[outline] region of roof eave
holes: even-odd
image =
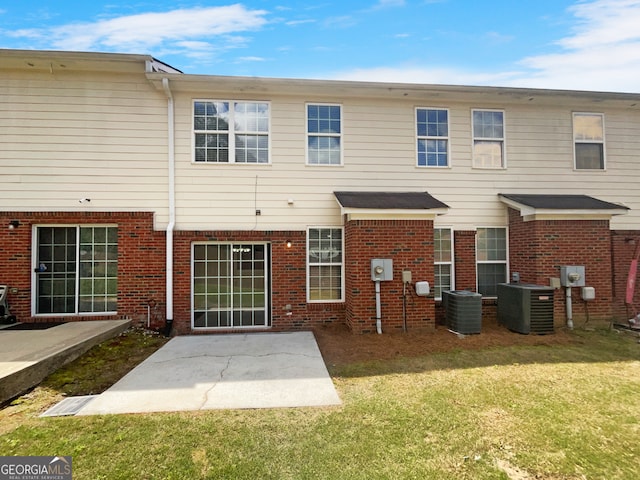
[[[518,211],[524,221],[541,220],[610,220],[612,216],[627,214],[629,209],[625,207],[606,209],[559,209],[537,208],[518,202],[506,197],[499,195],[501,202]]]

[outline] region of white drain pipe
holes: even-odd
[[[567,327],[571,330],[573,329],[572,308],[572,299],[571,288],[572,287],[568,286],[564,289],[566,289],[566,307],[567,323]]]
[[[376,329],[378,334],[382,334],[381,313],[381,300],[380,285],[380,281],[376,279],[375,283],[376,305]]]
[[[169,221],[166,230],[166,308],[165,335],[170,336],[173,323],[173,236],[175,225],[175,152],[174,101],[172,93],[170,89],[168,78],[163,78],[162,83],[163,89],[167,98],[168,122],[168,204]]]

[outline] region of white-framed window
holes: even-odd
[[[434,283],[434,295],[435,299],[442,299],[442,291],[452,290],[455,288],[453,263],[453,232],[451,228],[434,228],[434,270],[435,274]]]
[[[192,325],[194,329],[237,328],[262,328],[270,326],[270,309],[269,305],[270,291],[269,283],[270,245],[265,243],[237,243],[193,242],[192,247]]]
[[[307,234],[307,301],[312,302],[340,302],[344,300],[344,262],[343,227],[309,227]]]
[[[445,167],[449,166],[449,113],[447,109],[431,108],[416,108],[416,115],[417,155],[417,165],[421,167]]]
[[[473,167],[480,168],[505,168],[505,116],[504,111],[496,110],[472,110],[473,148]]]
[[[307,130],[307,165],[342,165],[342,106],[334,104],[306,104]]]
[[[477,291],[486,297],[497,297],[497,284],[507,282],[507,259],[508,255],[507,240],[507,228],[503,227],[483,227],[477,229],[476,238],[477,286]]]
[[[269,146],[270,140],[270,106],[268,102],[205,100],[195,100],[193,104],[194,158],[195,163],[225,163],[266,164],[270,162]]]
[[[589,113],[575,112],[573,115],[573,127],[574,149],[575,169],[580,170],[605,170],[605,148],[604,125],[604,115],[600,113]]]
[[[117,312],[118,230],[116,225],[39,225],[34,227],[34,240],[33,257],[34,270],[32,308],[35,315],[105,314]]]

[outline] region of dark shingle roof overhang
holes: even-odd
[[[338,191],[333,193],[341,207],[342,214],[351,219],[432,219],[447,212],[449,207],[444,203],[425,192],[385,192],[363,191]]]
[[[609,218],[614,215],[626,214],[630,208],[622,205],[601,200],[587,195],[575,194],[499,194],[500,201],[519,211],[521,215],[527,219],[555,218],[580,219],[590,218],[594,219]]]

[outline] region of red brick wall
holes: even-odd
[[[455,290],[463,290],[476,291],[476,262],[475,247],[476,231],[454,231],[454,257],[455,279]]]
[[[32,225],[99,224],[118,224],[118,314],[110,316],[67,316],[64,321],[104,319],[126,317],[141,321],[146,321],[148,311],[147,307],[150,300],[152,307],[149,312],[157,327],[164,323],[165,293],[165,232],[154,232],[153,227],[153,214],[145,212],[133,213],[69,212],[48,213],[17,212],[1,212],[0,217],[0,283],[9,285],[10,289],[8,299],[12,313],[17,316],[19,321],[51,321],[52,317],[31,317],[32,239]],[[7,226],[12,219],[20,220],[20,226],[10,231]]]
[[[194,333],[191,329],[191,248],[192,242],[269,242],[271,246],[272,265],[271,269],[272,285],[271,307],[272,313],[272,324],[271,331],[281,331],[304,330],[323,323],[344,322],[345,303],[329,303],[307,304],[306,299],[306,231],[250,231],[244,232],[236,231],[184,232],[175,232],[174,241],[174,330],[179,334]],[[292,243],[291,248],[287,248],[286,243],[289,239]]]
[[[357,220],[347,222],[345,229],[346,297],[346,320],[353,333],[376,333],[376,314],[375,285],[371,278],[371,258],[393,259],[393,280],[381,282],[381,315],[383,332],[392,332],[403,331],[404,321],[403,306],[406,300],[406,319],[407,331],[417,331],[432,330],[435,326],[435,314],[433,298],[418,297],[412,287],[416,281],[428,281],[432,286],[434,281],[433,250],[433,222],[413,220]],[[412,274],[412,284],[403,297],[402,270],[410,270]]]
[[[636,280],[632,305],[625,305],[626,288],[632,260],[640,248],[640,231],[613,231],[611,238],[613,270],[613,320],[624,322],[640,312],[640,275],[636,267]]]
[[[537,220],[525,222],[516,210],[509,208],[509,245],[510,273],[518,272],[522,283],[549,285],[549,277],[560,277],[560,265],[585,265],[586,284],[595,288],[596,299],[587,304],[581,299],[580,288],[572,288],[572,305],[574,322],[583,322],[587,317],[595,319],[611,319],[613,298],[612,281],[611,234],[608,220]],[[555,325],[563,324],[566,318],[564,287],[555,294]]]
[[[94,212],[44,213],[4,212],[0,217],[0,250],[0,283],[11,286],[9,297],[12,313],[22,321],[49,321],[52,317],[31,317],[32,224],[118,224],[118,314],[110,316],[69,316],[62,319],[66,321],[103,319],[126,317],[145,324],[149,313],[152,328],[161,329],[164,325],[166,308],[165,257],[166,253],[165,232],[153,231],[153,213],[104,213]],[[239,242],[243,241],[270,242],[272,251],[272,331],[285,331],[306,329],[318,324],[344,321],[345,303],[306,304],[306,232],[174,232],[174,330],[178,333],[191,333],[191,242],[199,241]],[[20,226],[12,231],[6,227],[11,219],[20,219]],[[292,240],[292,248],[286,248],[286,240]]]

